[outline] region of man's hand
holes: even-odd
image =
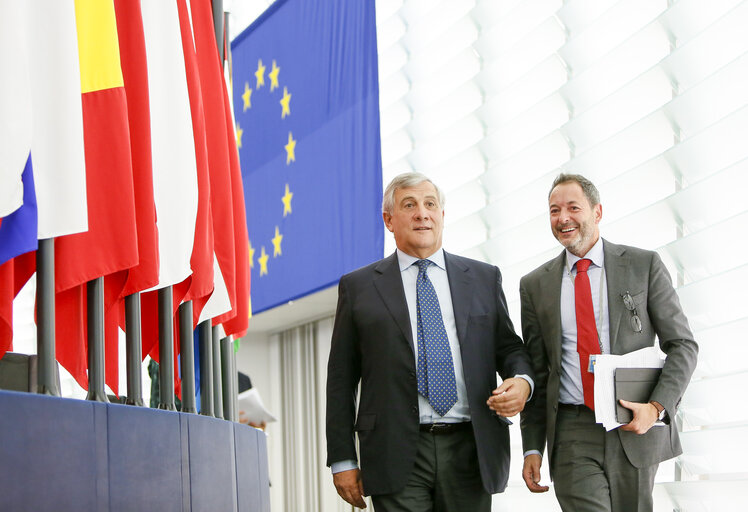
[[[526,456],[524,460],[522,475],[528,489],[534,493],[548,492],[549,488],[548,486],[543,486],[539,485],[540,477],[540,469],[542,462],[542,456],[533,453]]]
[[[524,379],[519,377],[505,379],[500,386],[492,392],[492,396],[487,401],[488,406],[498,414],[505,417],[511,417],[522,411],[529,395],[531,390],[529,383]]]
[[[359,469],[353,469],[333,474],[333,478],[334,484],[340,497],[350,504],[361,509],[366,508],[366,504],[363,498],[363,486],[361,481]]]
[[[659,415],[657,408],[652,403],[643,403],[631,402],[624,400],[619,400],[621,405],[633,411],[633,418],[631,422],[620,427],[622,430],[629,431],[639,434],[645,434],[654,424],[657,420]]]

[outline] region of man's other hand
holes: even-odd
[[[524,378],[518,377],[505,379],[501,385],[492,392],[492,396],[487,401],[488,406],[498,414],[505,417],[511,417],[522,411],[529,396],[531,391],[530,385]]]
[[[659,414],[656,407],[650,403],[643,403],[631,402],[624,400],[619,400],[620,404],[633,412],[633,420],[627,424],[620,427],[622,430],[629,431],[639,434],[645,434],[654,424],[657,421]]]
[[[549,488],[548,486],[539,485],[540,477],[540,469],[542,462],[542,456],[533,453],[526,456],[524,460],[522,475],[528,489],[534,493],[548,492]]]
[[[362,509],[367,507],[363,497],[363,486],[361,481],[359,469],[352,469],[333,474],[333,481],[338,493],[345,501],[354,506]]]

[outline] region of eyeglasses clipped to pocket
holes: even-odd
[[[629,291],[627,291],[621,295],[624,305],[632,314],[630,318],[630,324],[634,332],[641,334],[642,330],[642,323],[636,307],[641,303],[644,296],[644,292],[632,296]]]

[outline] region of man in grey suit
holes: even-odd
[[[356,507],[365,508],[364,495],[371,495],[376,512],[408,511],[490,512],[492,493],[504,491],[508,477],[509,455],[508,417],[520,413],[531,391],[532,365],[521,339],[515,334],[507,309],[498,267],[447,253],[441,249],[445,198],[438,188],[422,174],[408,173],[396,177],[385,190],[382,215],[387,229],[393,233],[398,250],[390,256],[342,277],[328,366],[327,395],[327,462],[332,468],[334,482],[341,497]],[[354,433],[358,434],[360,457],[359,471]],[[493,392],[494,400],[495,415],[486,402]],[[497,389],[496,371],[505,379]],[[355,402],[360,383],[360,401]]]
[[[520,283],[523,337],[531,355],[537,381],[533,398],[522,413],[521,424],[525,455],[523,478],[531,492],[544,492],[549,488],[539,485],[542,454],[546,443],[550,470],[559,502],[564,511],[652,511],[652,489],[658,464],[682,453],[674,418],[676,410],[696,365],[698,349],[666,269],[657,253],[627,246],[616,245],[600,238],[598,223],[603,215],[598,191],[590,181],[579,175],[561,174],[555,179],[549,195],[549,208],[552,233],[566,249],[560,255],[522,278]],[[667,357],[660,377],[647,403],[621,402],[634,413],[632,422],[608,432],[594,420],[594,376],[589,359],[597,353],[625,354],[654,344],[655,335]],[[665,426],[653,426],[659,420],[664,420]]]

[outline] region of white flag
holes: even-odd
[[[161,0],[143,0],[141,4],[147,56],[152,145],[153,181],[159,243],[160,266],[159,283],[155,288],[160,288],[181,282],[191,275],[190,262],[195,232],[198,192],[195,150],[184,60],[176,2],[165,2]]]
[[[231,304],[224,278],[214,252],[214,289],[209,299],[202,310],[199,318],[199,322],[219,316],[231,310]]]
[[[23,193],[22,174],[31,150],[32,126],[31,98],[29,92],[28,58],[24,42],[26,38],[26,3],[12,0],[0,0],[0,77],[0,154],[0,218],[5,217],[20,207],[23,202]]]
[[[26,42],[29,52],[29,66],[33,115],[32,159],[38,210],[38,232],[41,239],[86,231],[88,227],[87,218],[86,183],[80,72],[74,0],[35,0],[31,2],[17,2],[28,6],[28,37]]]

